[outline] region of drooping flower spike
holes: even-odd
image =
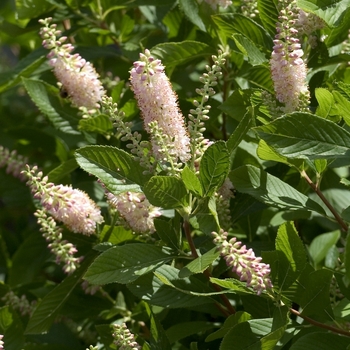
[[[212,232],[214,239],[214,243],[222,256],[226,262],[227,266],[231,268],[239,277],[241,281],[245,281],[247,283],[247,287],[251,287],[259,295],[263,292],[273,287],[269,276],[270,272],[270,265],[261,262],[262,258],[260,257],[256,257],[254,252],[252,249],[248,249],[234,237],[227,241],[228,233],[222,230],[218,233]]]
[[[89,197],[86,193],[78,189],[74,189],[70,186],[58,185],[48,182],[48,178],[43,176],[42,172],[39,172],[37,166],[31,169],[28,165],[27,168],[24,172],[28,179],[27,185],[28,184],[35,198],[39,199],[42,206],[54,219],[65,224],[72,232],[90,235],[94,233],[98,224],[101,224],[104,220],[98,207]]]
[[[0,168],[5,167],[6,167],[6,173],[13,175],[13,176],[18,178],[22,181],[26,181],[26,176],[22,172],[25,168],[26,163],[27,164],[28,160],[26,157],[17,154],[16,150],[11,151],[8,149],[0,145]]]
[[[45,27],[41,27],[40,34],[43,40],[43,46],[51,52],[48,55],[50,64],[53,68],[54,73],[61,85],[61,92],[70,97],[74,105],[78,107],[84,107],[88,109],[98,108],[102,97],[105,93],[102,84],[99,79],[99,76],[92,64],[84,59],[78,54],[71,54],[75,47],[69,43],[65,43],[68,37],[60,37],[61,31],[57,30],[56,24],[50,24],[53,18],[45,18],[38,21]]]

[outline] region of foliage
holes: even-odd
[[[0,334],[6,350],[59,349],[124,349],[118,334],[124,333],[141,349],[265,349],[350,349],[350,240],[348,230],[350,219],[350,59],[349,48],[350,12],[349,1],[283,0],[234,1],[227,7],[211,6],[209,1],[184,0],[2,0],[0,6],[0,207]],[[73,77],[60,86],[59,43],[43,44],[39,33],[49,16],[75,50],[70,62],[91,62],[87,77],[98,75],[107,95],[93,108],[79,107],[71,89],[66,89]],[[300,35],[294,48],[283,35],[275,37],[282,10],[288,6],[315,21],[313,30],[297,27]],[[161,71],[160,64],[165,67],[161,88],[145,105],[138,99],[135,78],[143,66],[149,64],[143,74]],[[91,203],[90,198],[100,206],[103,219],[97,214],[95,235],[80,234],[71,229],[84,213],[83,201]],[[297,95],[286,93],[290,87],[282,74],[271,74],[270,63],[278,68],[290,63],[291,73],[298,66]],[[287,109],[276,90],[279,84],[285,85],[284,98],[297,98]],[[65,256],[58,247],[75,256],[70,271],[63,270]],[[181,138],[169,134],[175,124],[188,128]],[[291,50],[291,55],[282,61],[271,61],[272,52],[285,55],[285,50]],[[35,189],[25,186],[29,170],[36,177]],[[189,153],[177,155],[177,141],[188,146]],[[91,197],[77,200],[71,187],[85,192]],[[179,113],[170,122],[166,119],[167,107]],[[56,58],[50,63],[46,56],[55,44]],[[301,87],[302,69],[307,67],[305,86]],[[42,208],[56,220],[46,222]],[[75,216],[67,218],[70,208],[75,208]],[[167,106],[178,99],[179,108]],[[160,116],[156,124],[152,118],[156,111]],[[42,234],[49,229],[54,239]],[[86,87],[83,76],[79,88]],[[156,101],[164,103],[159,110]]]

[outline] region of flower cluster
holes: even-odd
[[[216,10],[217,6],[222,6],[220,7],[226,8],[232,4],[232,1],[228,0],[203,0],[207,3],[211,6],[213,10]],[[202,0],[198,0],[200,4],[201,3],[204,1]]]
[[[58,185],[48,182],[48,178],[43,176],[42,172],[39,172],[37,166],[31,169],[27,165],[27,170],[23,172],[29,179],[27,183],[29,186],[35,198],[39,199],[42,206],[56,220],[63,223],[73,232],[78,233],[82,233],[86,235],[90,235],[94,233],[97,225],[103,222],[100,210],[94,202],[90,199],[86,193],[78,189],[74,189],[70,186]]]
[[[2,341],[3,337],[4,336],[0,334],[0,349],[4,349],[3,344],[4,346],[4,342]]]
[[[262,258],[260,257],[256,257],[252,249],[248,249],[234,237],[227,241],[228,233],[221,229],[219,233],[212,232],[214,239],[213,241],[222,256],[225,260],[227,265],[238,275],[241,281],[247,282],[247,286],[252,288],[259,295],[264,291],[273,287],[269,276],[270,272],[270,266],[261,262]]]
[[[77,258],[73,256],[77,251],[74,245],[66,240],[62,240],[62,228],[58,227],[55,221],[52,217],[46,215],[45,211],[38,209],[34,215],[38,217],[37,222],[41,226],[40,230],[48,243],[49,241],[48,247],[51,251],[56,257],[56,263],[59,264],[62,262],[64,263],[63,269],[65,273],[70,274],[74,272],[78,268],[81,261],[82,261],[83,257]]]
[[[258,4],[256,0],[242,0],[241,11],[242,9],[242,14],[248,17],[254,18],[258,13],[259,15]]]
[[[61,33],[55,24],[50,24],[52,17],[38,21],[45,27],[41,27],[40,34],[43,40],[43,45],[46,49],[51,50],[48,56],[55,75],[60,83],[62,91],[70,97],[74,105],[78,107],[84,107],[91,109],[98,108],[101,99],[105,92],[95,69],[90,62],[88,62],[78,54],[71,54],[74,48],[70,43],[65,44],[67,37],[59,37]]]
[[[16,150],[11,151],[8,149],[0,145],[0,168],[7,166],[6,167],[6,172],[18,178],[22,181],[26,180],[26,176],[21,172],[24,170],[25,166],[27,163],[27,158],[17,154]]]
[[[109,204],[118,211],[121,216],[125,221],[128,227],[132,230],[137,233],[151,233],[155,232],[154,222],[154,218],[161,216],[160,208],[151,205],[143,193],[133,192],[127,192],[116,195],[114,195],[111,193],[107,192],[106,195]]]
[[[114,339],[113,343],[117,346],[119,350],[141,350],[141,346],[135,341],[135,339],[134,335],[130,332],[125,323],[121,324],[123,325],[113,324],[113,335]]]
[[[278,100],[284,104],[283,112],[288,113],[295,111],[301,111],[306,110],[309,103],[310,95],[306,81],[307,68],[305,63],[302,58],[304,54],[297,36],[298,30],[294,27],[298,17],[298,13],[296,9],[296,1],[280,0],[279,4],[281,8],[277,25],[277,33],[274,40],[274,45],[272,55],[270,62],[272,78],[274,83],[274,89]]]
[[[31,316],[34,310],[36,303],[36,301],[32,301],[30,304],[29,302],[25,295],[23,295],[20,297],[16,296],[13,291],[9,291],[9,292],[5,294],[1,300],[5,302],[6,305],[11,305],[14,309],[19,311],[22,316],[26,315]]]
[[[295,24],[300,34],[306,34],[308,38],[308,42],[313,49],[317,46],[317,36],[312,33],[316,32],[316,31],[325,27],[325,22],[320,18],[316,15],[312,13],[308,13],[302,10],[299,10],[297,20]]]
[[[190,157],[189,148],[190,141],[187,130],[185,126],[184,118],[178,107],[177,97],[168,78],[165,74],[161,61],[153,58],[148,50],[145,50],[145,54],[140,53],[140,60],[133,63],[134,67],[130,72],[130,81],[144,121],[145,130],[150,133],[152,148],[152,152],[154,156],[160,164],[171,164],[171,169],[179,168],[178,161],[184,162],[188,161]],[[157,129],[159,136],[155,136],[154,130]]]

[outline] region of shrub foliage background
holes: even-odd
[[[0,169],[0,330],[6,350],[32,349],[119,349],[111,325],[125,323],[142,349],[350,349],[350,241],[348,235],[350,216],[349,168],[350,160],[350,75],[348,45],[350,6],[349,0],[237,1],[225,8],[194,0],[2,0],[0,6],[0,100],[0,142],[1,146]],[[208,65],[212,68],[219,49],[226,54],[221,76],[209,101],[204,137],[211,141],[196,165],[190,161],[172,173],[164,164],[156,165],[153,173],[146,173],[122,136],[116,120],[122,115],[131,128],[148,140],[135,96],[130,86],[130,71],[145,49],[161,61],[178,97],[180,108],[187,121],[196,100],[203,101],[198,93],[204,84],[199,80]],[[50,250],[34,214],[40,204],[16,170],[25,170],[24,164],[37,165],[54,185],[71,185],[86,192],[101,208],[105,222],[98,224],[95,235],[81,235],[58,223],[64,240],[73,244],[84,258],[77,269],[67,275]],[[119,107],[115,115],[104,105],[89,116],[73,105],[71,97],[59,88],[42,44],[39,19],[52,18],[79,55],[94,65],[107,93]],[[276,23],[281,23],[281,10],[290,6],[317,17],[317,23],[299,39],[304,54],[296,65],[300,73],[304,62],[307,67],[307,81],[298,80],[299,88],[305,82],[304,97],[298,94],[292,110],[278,97],[277,84],[270,72],[271,54],[283,36],[276,38]],[[238,269],[232,272],[233,262],[225,262],[213,241],[212,232],[223,230],[262,257],[262,263],[269,264],[272,288],[254,288],[262,283],[255,280],[249,285]],[[117,196],[127,191],[144,192],[151,205],[162,208],[161,215],[154,219],[154,233],[139,234],[121,224],[120,215],[107,204],[105,190]],[[234,195],[223,218],[217,193],[227,177],[234,185]],[[17,151],[10,156],[6,150]]]

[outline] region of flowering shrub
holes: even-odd
[[[17,0],[14,16],[11,0],[1,4],[0,97],[0,349],[100,350],[235,349],[293,350],[348,349],[350,342],[350,239],[348,234],[350,219],[350,125],[349,10],[344,1],[246,0],[239,1],[189,0],[81,1]]]

